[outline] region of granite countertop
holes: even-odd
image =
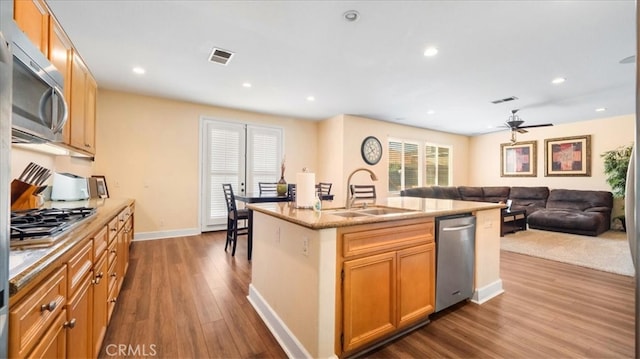
[[[94,234],[106,225],[126,207],[135,202],[131,199],[94,199],[82,201],[64,202],[46,202],[42,207],[49,208],[58,208],[89,207],[96,208],[96,214],[81,222],[60,236],[52,246],[44,248],[19,248],[11,249],[9,255],[9,295],[13,296],[41,273],[46,270],[79,242],[85,238]]]
[[[289,202],[250,204],[246,206],[255,211],[263,213],[313,229],[333,228],[406,219],[429,217],[435,217],[493,209],[505,208],[505,204],[494,203],[424,198],[410,197],[392,197],[387,199],[385,203],[367,207],[367,209],[380,208],[401,208],[408,211],[378,216],[367,215],[352,217],[344,217],[337,214],[347,211],[361,211],[363,207],[356,207],[348,210],[343,207],[324,208],[319,212],[309,209],[296,208],[294,204]]]

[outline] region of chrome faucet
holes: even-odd
[[[358,168],[353,171],[348,177],[347,182],[347,194],[346,199],[345,208],[348,209],[351,207],[350,194],[350,183],[352,176],[356,173],[360,171],[365,171],[369,173],[372,181],[377,181],[378,179],[374,172],[366,168]]]

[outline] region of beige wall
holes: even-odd
[[[200,177],[200,120],[202,116],[222,120],[284,127],[287,164],[286,179],[290,182],[295,181],[295,174],[305,167],[316,173],[316,181],[333,182],[334,201],[324,206],[344,206],[347,176],[354,170],[361,167],[372,169],[380,179],[375,183],[381,202],[387,197],[387,156],[375,166],[369,166],[362,159],[360,152],[362,140],[371,134],[381,140],[386,154],[388,138],[400,138],[453,146],[453,185],[491,185],[526,186],[543,185],[555,188],[610,190],[605,181],[600,153],[632,142],[635,117],[631,115],[533,129],[517,138],[521,141],[538,140],[537,163],[539,176],[531,178],[500,178],[500,144],[508,142],[509,132],[503,131],[476,137],[469,137],[390,123],[349,115],[340,115],[318,122],[196,104],[116,91],[99,90],[97,107],[97,155],[94,162],[85,159],[48,155],[16,148],[12,149],[12,178],[16,178],[30,161],[60,172],[69,172],[84,176],[96,174],[106,175],[110,196],[134,198],[137,202],[136,211],[136,233],[191,233],[199,231]],[[544,177],[544,139],[579,135],[592,134],[592,177]],[[352,183],[371,183],[369,176],[363,172],[354,176]]]
[[[106,176],[110,194],[115,197],[127,197],[136,199],[136,233],[165,232],[199,229],[200,163],[200,120],[202,116],[215,119],[242,123],[265,124],[284,127],[285,136],[285,153],[287,160],[286,180],[291,181],[302,167],[316,168],[316,122],[202,105],[115,91],[100,90],[97,105],[97,155],[95,161],[95,172]]]
[[[527,134],[518,134],[517,141],[537,141],[537,177],[500,177],[500,143],[509,143],[510,131],[502,131],[480,136],[472,137],[470,141],[469,172],[473,174],[469,179],[468,185],[477,186],[497,185],[512,186],[547,186],[551,188],[582,189],[587,190],[603,190],[610,191],[610,187],[606,182],[603,162],[600,156],[603,152],[614,149],[622,145],[632,144],[634,140],[635,115],[623,116],[530,129]],[[544,144],[545,139],[576,136],[591,135],[591,177],[545,177]]]

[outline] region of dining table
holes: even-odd
[[[285,202],[292,201],[291,197],[287,195],[279,195],[276,193],[269,192],[263,193],[256,193],[246,192],[244,193],[235,194],[235,200],[247,203],[257,203],[280,202]],[[248,225],[249,229],[248,234],[248,251],[251,252],[253,240],[253,210],[249,209],[248,214]],[[328,194],[320,194],[320,200],[333,200],[334,195]],[[251,253],[249,253],[249,258],[251,258]]]

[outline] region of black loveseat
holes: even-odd
[[[467,186],[453,187],[431,186],[408,189],[401,191],[401,196],[491,202],[501,202],[512,201],[511,208],[515,210],[525,210],[527,214],[527,222],[530,228],[569,233],[596,236],[610,229],[611,213],[613,205],[613,197],[611,192],[601,191],[554,189],[550,190],[546,187],[475,187]]]

